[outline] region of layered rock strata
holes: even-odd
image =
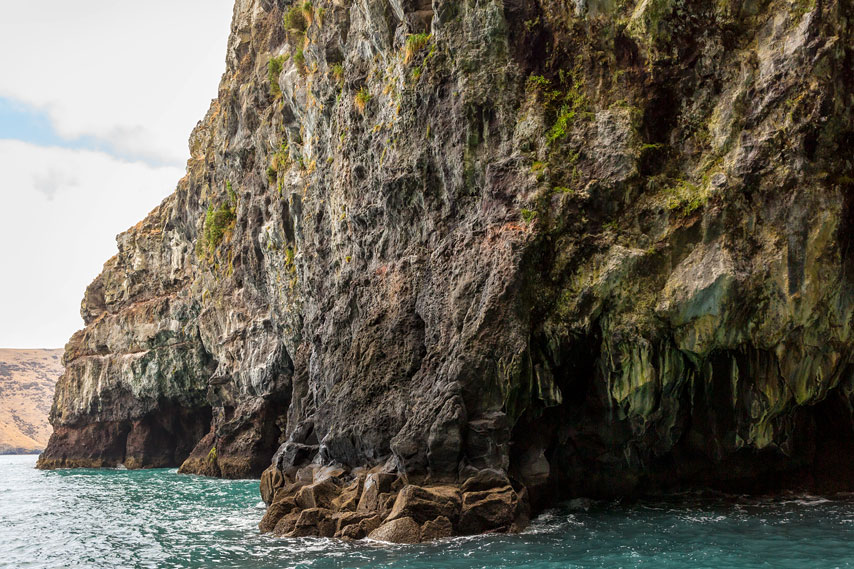
[[[294,3],[271,0],[237,0],[220,94],[191,137],[187,175],[158,209],[119,238],[119,252],[85,294],[82,311],[88,327],[71,338],[52,413],[55,433],[39,465],[182,465],[181,471],[227,477],[266,476],[267,531],[399,536],[399,540],[517,527],[517,517],[564,497],[626,495],[705,486],[741,491],[854,489],[852,221],[854,217],[854,81],[850,0],[556,2],[551,0],[344,0]],[[397,478],[383,503],[361,511],[344,497],[365,494],[370,473]],[[438,494],[451,500],[450,514],[391,515],[396,506]],[[467,512],[482,500],[519,505],[499,521],[469,525]],[[482,471],[499,471],[510,484],[466,493],[463,485]]]

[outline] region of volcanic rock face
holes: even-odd
[[[290,535],[395,536],[404,541],[516,527],[525,503],[537,509],[557,497],[622,495],[697,485],[744,491],[854,487],[852,345],[854,208],[851,0],[788,2],[646,0],[635,2],[325,0],[295,4],[270,0],[237,0],[220,94],[191,137],[188,172],[172,196],[119,239],[119,253],[88,289],[81,308],[88,327],[71,339],[52,414],[55,433],[40,464],[44,467],[93,464],[165,465],[183,462],[182,471],[229,477],[265,475],[264,497],[271,505],[264,529]],[[407,507],[438,488],[461,494],[453,507]],[[319,487],[318,468],[341,471]]]

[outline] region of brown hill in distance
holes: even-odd
[[[63,370],[61,359],[63,349],[0,349],[0,454],[19,454],[39,452],[44,449],[51,433],[51,429],[48,419],[56,382]]]

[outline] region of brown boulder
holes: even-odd
[[[505,473],[501,471],[493,469],[483,469],[478,471],[464,482],[461,488],[463,493],[472,492],[484,491],[509,486],[510,482]]]
[[[524,530],[530,523],[530,502],[527,488],[523,487],[517,492],[518,501],[515,520],[509,531],[513,533],[518,533]]]
[[[295,482],[304,485],[310,484],[314,482],[315,473],[319,468],[315,465],[308,465],[310,466],[305,466],[296,470],[293,475]]]
[[[460,493],[458,488],[454,486],[422,487],[411,485],[407,485],[401,490],[387,519],[390,521],[399,518],[410,517],[420,524],[433,520],[441,515],[454,522],[459,518],[461,505]]]
[[[304,486],[297,491],[295,495],[295,501],[298,506],[304,509],[318,508],[333,509],[332,501],[340,494],[340,489],[329,477],[324,480]]]
[[[276,524],[273,531],[274,535],[282,537],[290,534],[293,530],[301,512],[295,510],[282,517]]]
[[[380,495],[392,492],[392,486],[397,476],[389,473],[378,472],[368,474],[365,478],[361,495],[357,507],[357,511],[375,511],[381,508]]]
[[[381,514],[383,517],[387,517],[391,511],[396,501],[398,494],[395,492],[391,493],[385,493],[380,495],[378,501],[378,505],[377,512]]]
[[[510,485],[497,490],[464,493],[463,498],[462,511],[458,526],[460,533],[465,534],[476,534],[491,531],[509,531],[517,516],[519,502],[517,494]]]
[[[330,510],[322,508],[312,508],[301,511],[296,521],[293,529],[288,535],[288,537],[307,537],[311,536],[324,537],[331,537],[335,534],[336,528],[336,522],[333,518],[333,514]]]
[[[281,518],[299,508],[292,497],[287,496],[272,503],[268,508],[259,525],[260,532],[272,532],[275,528]]]
[[[365,537],[382,524],[382,518],[378,515],[371,513],[344,512],[335,515],[337,522],[336,531],[334,537],[340,538],[361,539]]]
[[[526,486],[533,488],[547,484],[550,476],[550,465],[545,456],[545,449],[533,448],[527,451],[522,457],[519,472]]]
[[[355,512],[357,508],[360,499],[365,478],[364,476],[359,476],[349,484],[332,502],[333,509],[340,511],[348,511]]]
[[[369,539],[393,543],[406,544],[420,543],[420,526],[416,521],[408,517],[404,517],[387,522],[371,532],[368,536]]]
[[[421,540],[425,542],[449,537],[453,536],[453,526],[451,522],[447,517],[439,516],[434,520],[426,522],[421,526]]]
[[[260,492],[263,500],[268,506],[272,503],[276,490],[284,485],[285,481],[284,477],[281,471],[274,466],[271,466],[262,473],[260,483]]]
[[[274,491],[273,502],[280,500],[286,496],[294,496],[300,488],[302,488],[305,484],[301,482],[296,482],[292,483],[288,482],[287,477],[285,477],[285,481],[283,485]]]
[[[338,486],[342,483],[341,478],[345,473],[346,471],[339,467],[328,466],[319,468],[314,472],[313,482],[321,482],[328,479],[332,479]]]

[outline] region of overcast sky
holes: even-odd
[[[224,61],[233,0],[149,0],[141,3],[124,0],[54,0],[22,1],[0,0],[0,107],[0,348],[62,348],[72,333],[83,325],[78,311],[84,290],[116,250],[115,236],[135,224],[172,191],[184,172],[189,134],[216,95]]]

